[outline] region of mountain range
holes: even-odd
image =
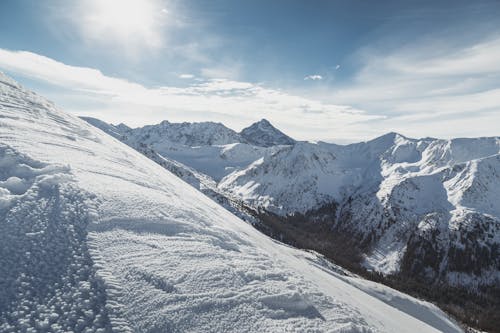
[[[262,120],[237,133],[217,123],[192,123],[172,124],[168,122],[136,129],[120,128],[86,118],[90,122],[132,146],[147,146],[162,157],[174,160],[208,177],[219,192],[242,203],[256,211],[274,215],[284,219],[301,214],[309,216],[305,220],[320,220],[329,224],[333,233],[342,233],[356,238],[363,250],[363,266],[385,274],[400,273],[416,275],[433,282],[437,280],[453,285],[467,286],[494,285],[500,283],[500,235],[499,231],[500,207],[498,203],[500,179],[500,137],[441,140],[430,138],[412,139],[396,133],[391,133],[367,142],[345,145],[322,143],[296,142],[275,128],[266,120]],[[409,257],[413,251],[418,251],[418,257]],[[325,213],[324,207],[330,207],[331,212]]]
[[[334,263],[344,263],[349,253],[354,253],[351,266],[382,273],[384,277],[410,273],[428,282],[478,289],[492,286],[498,278],[498,208],[494,196],[498,188],[498,138],[446,140],[429,139],[413,140],[393,133],[368,142],[345,146],[294,141],[264,120],[239,133],[217,123],[163,123],[134,129],[124,125],[114,126],[95,119],[74,117],[0,73],[0,268],[0,332],[200,332],[243,331],[346,332],[461,332],[464,328],[435,305],[361,277]],[[487,311],[483,314],[494,323],[495,316]],[[346,256],[335,256],[342,245]],[[439,251],[447,251],[445,261]],[[488,330],[487,322],[479,323]]]
[[[276,129],[266,120],[261,120],[238,133],[214,123],[182,123],[184,133],[195,132],[204,139],[191,146],[184,140],[171,139],[178,125],[163,123],[140,128],[120,130],[112,125],[85,118],[95,125],[133,147],[140,146],[156,156],[176,162],[178,167],[198,173],[194,178],[209,180],[210,186],[194,184],[200,190],[268,235],[295,246],[319,251],[343,266],[355,271],[397,280],[391,285],[399,285],[401,280],[410,280],[417,285],[436,290],[452,288],[465,293],[482,294],[481,289],[497,295],[500,276],[500,137],[441,139],[432,138],[414,139],[393,132],[366,142],[344,145],[321,142],[315,143],[295,141]],[[225,140],[217,140],[222,132],[223,136]]]

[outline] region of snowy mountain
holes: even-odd
[[[127,134],[136,140],[146,144],[161,144],[164,142],[175,142],[182,145],[191,146],[198,146],[221,145],[241,142],[241,138],[239,134],[220,123],[209,122],[191,123],[172,123],[164,121],[156,125],[150,125],[128,131]]]
[[[151,125],[132,129],[122,125],[116,125],[108,124],[97,119],[88,117],[81,118],[134,148],[146,147],[165,158],[173,160],[192,168],[218,181],[231,172],[246,166],[261,157],[272,153],[278,149],[277,147],[264,147],[251,145],[239,134],[219,123],[208,122],[198,123],[170,123],[166,121],[156,125]]]
[[[320,255],[287,247],[265,236],[148,158],[84,121],[58,110],[47,100],[24,89],[0,73],[0,267],[0,332],[141,332],[196,331],[201,332],[246,331],[417,332],[460,332],[460,328],[436,307],[386,287],[356,277],[329,263]]]
[[[150,146],[158,155],[174,160],[211,179],[212,194],[204,192],[218,202],[231,202],[228,208],[266,233],[296,246],[315,249],[351,268],[359,267],[402,279],[411,278],[418,283],[463,288],[473,293],[484,287],[494,287],[500,285],[500,215],[498,202],[500,183],[500,137],[443,140],[431,138],[411,139],[396,133],[389,133],[371,141],[343,146],[335,144],[298,142],[293,145],[262,147],[242,143],[218,146],[191,147],[173,142],[154,143]]]
[[[265,119],[263,119],[242,130],[239,134],[249,143],[257,146],[268,147],[278,145],[293,145],[296,141],[274,127],[270,122]]]
[[[416,140],[392,133],[368,142],[345,146],[302,143],[260,159],[244,169],[230,174],[220,181],[219,187],[253,206],[284,217],[319,209],[325,205],[335,204],[335,211],[325,217],[332,229],[356,237],[365,250],[365,266],[387,274],[400,272],[419,276],[424,279],[445,281],[453,285],[497,285],[500,281],[500,219],[498,199],[500,182],[500,138],[488,138],[443,140],[429,139]]]
[[[145,145],[164,158],[173,160],[206,176],[220,201],[240,202],[233,211],[237,213],[242,204],[258,212],[275,215],[284,222],[291,216],[301,216],[304,221],[321,220],[337,233],[357,240],[363,256],[361,264],[367,268],[386,274],[408,274],[430,281],[439,281],[458,286],[497,285],[500,281],[499,225],[500,215],[498,202],[500,141],[499,137],[444,140],[430,138],[410,139],[396,133],[390,133],[371,141],[343,146],[331,144],[299,142],[292,145],[263,147],[242,143],[196,147],[191,147],[175,140],[157,139]],[[127,134],[123,141],[136,148],[143,141]],[[104,131],[113,134],[115,126]],[[267,121],[261,121],[259,125],[266,126]],[[248,128],[259,128],[258,123]]]

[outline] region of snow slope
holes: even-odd
[[[295,331],[366,332],[460,332],[460,328],[435,307],[381,286],[374,286],[354,277],[345,278],[325,264],[318,255],[289,248],[266,237],[146,157],[83,121],[58,110],[43,98],[25,90],[0,73],[0,164],[1,168],[0,215],[0,258],[2,266],[0,273],[0,331],[5,332],[122,332],[126,331],[147,332]],[[410,306],[402,307],[389,299],[403,298]]]
[[[233,172],[221,180],[218,186],[223,190],[234,195],[244,201],[255,207],[262,207],[269,211],[279,214],[298,211],[303,212],[341,197],[341,193],[335,189],[340,189],[341,184],[351,180],[349,171],[344,172],[331,166],[336,158],[329,150],[315,144],[301,142],[294,145],[285,147],[270,155],[262,157],[244,169]]]

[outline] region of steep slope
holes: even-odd
[[[265,119],[260,120],[260,121],[253,124],[248,127],[243,129],[240,133],[241,137],[245,139],[249,143],[257,146],[268,147],[278,145],[292,145],[296,142],[294,140],[279,130],[274,127],[270,122]]]
[[[149,159],[83,121],[57,110],[46,100],[25,90],[0,73],[0,163],[1,167],[0,216],[0,259],[2,263],[0,274],[0,331],[5,332],[31,331],[124,332],[202,331],[207,332],[234,331],[430,332],[459,332],[459,328],[435,307],[382,286],[373,286],[360,279],[337,272],[316,254],[299,251],[279,244],[261,234]],[[410,306],[400,307],[401,301]]]

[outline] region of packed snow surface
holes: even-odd
[[[0,267],[0,332],[243,332],[247,331],[270,332],[460,332],[460,328],[437,308],[383,286],[341,273],[317,254],[300,251],[280,244],[263,235],[163,168],[119,141],[79,119],[58,110],[48,101],[22,88],[12,80],[0,73]]]

